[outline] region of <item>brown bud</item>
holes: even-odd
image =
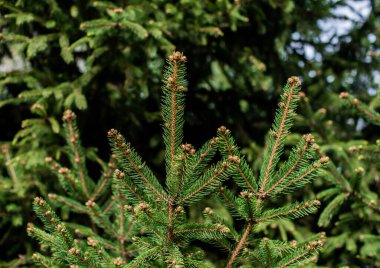
[[[58,170],[59,175],[60,174],[64,174],[68,173],[69,169],[68,171],[68,168],[64,167],[60,168]]]
[[[174,58],[177,60],[179,60],[181,57],[182,56],[180,52],[178,51],[177,50],[174,54]]]
[[[363,167],[357,167],[355,170],[356,173],[359,174],[363,173],[365,171]]]
[[[73,119],[74,117],[75,119],[75,114],[74,112],[70,110],[66,110],[63,115],[62,119],[65,121],[69,121]]]
[[[247,191],[243,191],[239,193],[241,194],[240,195],[243,197],[248,197],[249,196],[249,192]]]
[[[116,135],[117,131],[114,129],[112,129],[108,131],[107,134],[109,137]]]
[[[207,207],[205,209],[205,213],[209,214],[209,215],[213,214],[213,212],[211,208]]]
[[[57,195],[52,193],[49,193],[48,196],[48,198],[52,199],[56,199],[57,197]]]
[[[94,201],[90,200],[89,200],[84,204],[89,207],[94,207],[96,204]]]
[[[328,162],[329,161],[329,157],[327,156],[323,156],[320,160],[321,163],[324,164]]]
[[[227,130],[225,126],[222,126],[217,129],[219,131],[217,132],[225,133],[226,129]]]
[[[174,82],[174,78],[170,77],[169,76],[167,80],[168,84],[173,84]]]
[[[345,92],[341,92],[339,96],[341,99],[344,99],[348,97],[349,95],[349,93]]]

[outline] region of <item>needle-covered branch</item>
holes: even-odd
[[[69,196],[48,194],[53,205],[71,213],[88,214],[80,220],[87,223],[63,223],[44,200],[36,199],[35,210],[45,226],[45,232],[31,225],[28,232],[42,243],[47,244],[52,253],[51,257],[35,255],[41,265],[91,267],[169,267],[173,268],[196,267],[213,267],[211,262],[204,260],[209,247],[228,254],[224,259],[225,267],[230,268],[243,264],[249,267],[283,267],[299,263],[305,263],[316,254],[321,244],[317,242],[306,245],[298,243],[294,244],[266,239],[260,234],[262,226],[307,216],[317,210],[319,200],[299,202],[287,199],[285,204],[277,205],[282,195],[302,187],[318,174],[318,170],[328,162],[327,156],[316,159],[313,143],[315,139],[310,135],[305,135],[286,157],[283,152],[297,105],[300,82],[296,77],[288,78],[262,158],[262,165],[259,176],[237,145],[229,130],[223,126],[218,128],[217,136],[209,140],[197,150],[189,143],[183,143],[184,109],[186,87],[185,70],[186,57],[181,52],[174,52],[168,59],[163,80],[162,110],[166,176],[162,179],[157,178],[141,157],[118,131],[111,129],[108,134],[113,153],[108,165],[97,157],[88,157],[80,143],[74,113],[70,111],[65,112],[64,117],[68,147],[68,157],[71,161],[71,166],[65,167],[50,157],[46,158],[46,162],[59,179],[61,186]],[[102,168],[100,179],[94,180],[88,176],[86,160],[95,160]],[[205,201],[210,207],[202,207]]]
[[[260,192],[264,193],[269,179],[273,176],[281,154],[283,150],[285,138],[289,133],[289,129],[290,129],[299,97],[299,93],[301,84],[299,78],[295,77],[291,77],[283,90],[283,94],[281,95],[281,99],[269,136],[263,158],[263,164],[260,172],[260,176],[259,180],[260,184]]]
[[[151,198],[157,197],[164,202],[168,202],[168,198],[162,186],[152,172],[148,166],[144,163],[139,155],[135,151],[131,146],[119,132],[113,129],[108,132],[108,134],[112,147],[113,147],[113,151],[117,158],[118,163],[122,167],[124,172],[129,176],[134,183],[140,184],[142,189],[147,195],[153,197]]]

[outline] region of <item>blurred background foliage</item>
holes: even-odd
[[[97,154],[103,159],[108,159],[110,152],[106,137],[107,129],[117,128],[134,144],[141,155],[162,175],[163,147],[161,143],[160,112],[161,75],[165,57],[176,48],[188,56],[189,90],[186,115],[185,140],[199,147],[222,123],[232,130],[251,163],[260,155],[265,137],[274,116],[279,91],[289,75],[300,75],[308,103],[301,107],[295,132],[300,134],[312,131],[318,135],[317,143],[326,144],[345,161],[352,161],[342,154],[348,141],[357,140],[372,142],[376,140],[378,127],[367,123],[359,116],[338,105],[338,92],[348,91],[368,103],[378,91],[380,80],[379,40],[380,36],[380,1],[376,0],[223,0],[205,1],[189,0],[167,1],[159,0],[143,1],[139,0],[101,1],[18,0],[0,2],[0,142],[2,146],[0,184],[0,260],[3,267],[27,265],[33,245],[26,236],[26,223],[31,220],[31,198],[59,190],[43,162],[48,155],[66,162],[60,115],[69,107],[78,113],[78,125],[87,156]],[[322,254],[319,265],[378,265],[379,257],[361,257],[361,250],[355,241],[345,248],[332,248],[330,253]],[[305,231],[294,223],[289,222],[267,227],[269,235],[279,235],[287,239],[300,238]],[[322,178],[307,192],[299,193],[297,198],[313,195],[328,187]],[[367,226],[360,221],[362,234],[373,233],[379,245],[379,224]],[[365,174],[373,190],[379,189],[379,179],[375,168]],[[316,225],[319,219],[310,219],[302,224],[315,232],[322,229]],[[323,228],[328,235],[334,230],[330,225]],[[100,170],[90,166],[88,172],[96,174]],[[289,146],[295,141],[289,138]],[[352,208],[345,206],[346,212]]]

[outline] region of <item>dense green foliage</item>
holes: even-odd
[[[321,202],[314,200],[298,203],[294,201],[275,208],[267,202],[304,186],[314,177],[319,169],[329,161],[327,156],[317,161],[313,146],[314,139],[310,134],[303,136],[290,155],[288,160],[277,168],[287,136],[294,119],[301,84],[298,78],[292,76],[284,88],[281,100],[263,155],[260,178],[256,179],[225,126],[218,128],[218,135],[207,142],[197,151],[189,143],[183,144],[184,100],[187,85],[184,65],[187,59],[183,54],[176,52],[169,56],[168,65],[164,77],[162,108],[165,150],[166,177],[164,186],[120,133],[112,128],[108,133],[115,158],[120,169],[113,171],[112,198],[101,198],[107,191],[114,162],[107,167],[102,178],[96,183],[89,178],[85,166],[85,160],[77,132],[74,113],[68,109],[64,114],[66,137],[70,149],[69,156],[72,168],[61,167],[56,161],[51,165],[68,197],[49,194],[49,198],[68,208],[73,212],[88,214],[97,228],[70,223],[63,223],[47,202],[36,196],[34,203],[34,210],[45,226],[43,230],[29,223],[28,233],[39,240],[42,247],[51,257],[38,254],[33,255],[35,262],[47,267],[76,265],[80,267],[216,267],[205,257],[215,243],[221,249],[220,255],[228,258],[219,258],[218,267],[225,261],[227,268],[235,267],[235,263],[244,263],[246,267],[286,267],[298,264],[304,265],[316,260],[315,256],[323,243],[324,234],[312,238],[308,241],[292,242],[273,240],[262,236],[258,226],[283,219],[296,219],[314,212]],[[209,207],[205,207],[205,217],[196,221],[189,219],[187,211],[194,206],[198,209],[203,209],[202,204],[204,199],[216,192],[231,213],[228,217],[217,214]],[[242,190],[227,188],[224,183],[230,176]],[[211,243],[206,247],[197,247],[193,244],[200,241]],[[222,159],[210,165],[218,150]],[[232,218],[246,221],[244,228],[235,222]],[[52,158],[46,158],[48,163],[52,162]]]
[[[277,160],[281,166],[292,153],[292,149],[305,133],[313,133],[320,156],[328,155],[331,159],[324,173],[303,189],[286,196],[288,202],[320,198],[322,206],[318,213],[301,220],[286,219],[261,224],[259,229],[270,239],[301,241],[324,230],[328,237],[317,265],[379,266],[379,230],[377,204],[379,190],[376,140],[378,127],[375,119],[380,95],[373,97],[378,91],[380,4],[377,0],[303,1],[299,0],[241,1],[226,0],[208,1],[185,0],[175,1],[116,1],[0,0],[0,141],[2,148],[0,159],[0,266],[29,266],[31,254],[39,247],[26,236],[26,223],[35,221],[31,204],[35,196],[47,197],[52,191],[61,197],[72,198],[70,189],[59,186],[45,161],[46,157],[52,157],[57,165],[66,166],[76,173],[78,168],[73,160],[70,142],[65,140],[67,128],[61,126],[61,115],[68,108],[78,113],[77,127],[83,140],[77,143],[83,154],[83,167],[91,193],[99,186],[102,170],[108,170],[104,161],[110,158],[110,151],[105,135],[112,126],[125,133],[159,178],[164,178],[169,166],[164,164],[167,152],[161,140],[159,104],[163,59],[176,48],[184,52],[191,60],[187,62],[191,93],[186,97],[189,110],[185,115],[184,141],[191,140],[197,148],[223,123],[233,130],[251,173],[261,181],[264,149],[265,137],[274,116],[274,110],[283,82],[292,75],[301,76],[305,93],[301,93],[301,111],[295,118],[293,132],[284,141],[283,153]],[[65,221],[84,223],[82,218],[65,206],[56,213]],[[339,99],[340,91],[346,91],[363,101],[359,107],[336,104],[348,102]],[[221,202],[205,199],[204,203],[231,220],[238,215],[229,216]],[[191,205],[187,210],[189,218],[195,222],[202,213]],[[278,207],[283,204],[281,199],[270,199],[268,206]],[[245,186],[236,181],[237,185],[226,185],[234,191]],[[218,250],[207,256],[215,262]],[[95,202],[105,206],[108,200],[102,199]],[[245,224],[238,216],[238,228]],[[344,186],[336,181],[337,176],[344,182]]]

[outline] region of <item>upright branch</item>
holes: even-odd
[[[82,154],[80,145],[78,140],[79,136],[76,132],[75,126],[75,122],[74,121],[76,116],[75,113],[70,110],[66,110],[63,116],[63,119],[66,125],[68,133],[67,134],[67,138],[74,153],[74,161],[72,161],[74,165],[75,166],[76,166],[83,190],[86,196],[86,198],[90,198],[87,182],[86,175],[87,177],[84,160]]]
[[[166,193],[162,186],[149,167],[143,162],[141,157],[137,153],[119,132],[115,129],[111,129],[108,133],[108,136],[112,145],[114,154],[117,156],[118,162],[132,181],[125,184],[128,188],[132,185],[137,184],[143,184],[148,187],[143,187],[148,197],[158,197],[160,201],[168,202],[167,198]]]
[[[166,182],[172,198],[168,204],[168,225],[167,240],[171,242],[173,234],[173,216],[175,203],[180,191],[183,179],[184,171],[183,161],[185,161],[186,153],[178,156],[176,154],[177,150],[181,144],[183,139],[184,107],[184,91],[186,90],[185,69],[185,63],[187,59],[183,54],[177,51],[168,57],[168,66],[165,72],[163,83],[162,110],[164,125],[164,131],[163,135],[166,149],[165,157],[166,163],[166,170],[167,178]],[[183,163],[178,163],[177,158]],[[182,166],[181,170],[178,169]]]
[[[164,131],[163,136],[166,148],[165,155],[167,180],[168,188],[173,191],[176,191],[174,184],[176,180],[175,168],[176,162],[176,152],[182,142],[183,137],[184,111],[184,100],[187,83],[185,79],[185,63],[187,59],[183,54],[177,51],[170,55],[168,61],[168,65],[165,70],[163,82],[162,110],[164,125]]]
[[[238,186],[244,189],[240,193],[240,197],[235,198],[232,193],[224,188],[220,188],[219,195],[224,204],[228,207],[233,215],[246,220],[246,225],[228,258],[226,268],[230,268],[237,264],[240,255],[250,251],[249,246],[254,241],[251,237],[252,230],[256,230],[255,226],[277,221],[283,218],[294,219],[302,217],[315,212],[320,204],[319,199],[300,203],[292,202],[275,209],[268,209],[264,201],[269,198],[276,198],[281,195],[303,186],[315,176],[317,170],[328,162],[328,157],[322,157],[317,160],[313,161],[316,157],[315,151],[313,147],[314,139],[311,134],[304,135],[297,145],[292,150],[287,160],[277,169],[277,165],[282,155],[286,137],[292,124],[299,96],[300,82],[298,78],[292,76],[285,87],[268,141],[263,156],[263,161],[258,185],[253,175],[253,172],[239,152],[229,131],[224,127],[219,128],[220,149],[223,156],[227,156],[229,160],[234,160],[234,169],[232,176]],[[288,265],[306,259],[315,253],[316,248],[312,247],[304,252],[289,252],[282,255],[280,261],[277,257],[279,253],[274,250],[273,246],[280,241],[264,239],[263,247],[256,250],[261,251],[262,256],[267,256],[263,260],[263,267],[275,267],[281,263]],[[255,259],[256,254],[251,254],[252,258]]]
[[[4,144],[2,147],[2,153],[5,155],[6,159],[6,165],[8,169],[10,175],[15,185],[16,185],[19,183],[19,179],[17,175],[16,171],[13,165],[12,166],[11,157],[9,152],[9,148],[7,144]]]
[[[277,111],[274,123],[271,130],[267,148],[264,153],[264,161],[261,169],[260,176],[260,181],[261,185],[260,189],[260,193],[264,194],[268,180],[273,174],[275,168],[277,164],[284,145],[284,141],[292,124],[292,119],[294,115],[294,110],[296,107],[298,99],[298,94],[300,89],[301,83],[298,77],[292,77],[288,79],[288,82],[284,89],[284,93],[281,97],[281,102],[279,103],[279,107]]]
[[[253,222],[251,221],[249,221],[244,231],[242,236],[233,252],[232,253],[228,262],[226,266],[226,268],[231,268],[233,265],[235,261],[241,250],[245,244],[248,237],[253,227]]]

